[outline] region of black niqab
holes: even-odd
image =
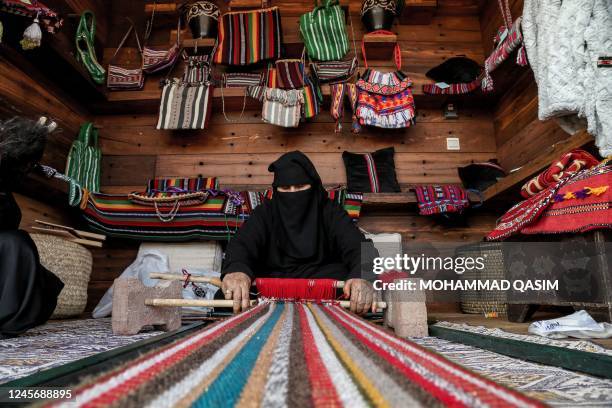
[[[322,203],[326,196],[320,177],[311,161],[302,152],[294,151],[285,154],[270,165],[268,170],[274,173],[274,192],[271,204],[275,215],[273,227],[278,246],[287,255],[296,259],[305,259],[312,258],[319,250],[322,231],[321,223],[322,215]],[[278,192],[278,186],[301,185],[310,183],[311,189],[295,192]]]

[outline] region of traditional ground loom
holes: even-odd
[[[156,349],[95,377],[90,377],[73,386],[74,399],[65,406],[176,407],[263,406],[267,407],[346,406],[438,407],[444,406],[538,407],[540,403],[478,375],[413,342],[400,339],[387,331],[355,316],[337,305],[321,304],[263,302],[245,312],[226,319],[167,345]]]
[[[167,280],[154,287],[146,287],[137,279],[116,279],[114,285],[112,324],[114,333],[128,335],[137,333],[145,326],[157,326],[165,330],[177,330],[181,324],[181,307],[233,307],[233,300],[204,300],[182,299],[181,295],[183,276],[170,274],[152,273],[151,278]],[[254,282],[261,301],[329,303],[349,308],[350,301],[337,299],[336,290],[344,286],[344,282],[331,279],[272,279],[258,278]],[[401,337],[419,337],[427,335],[427,316],[424,291],[395,290],[376,294],[379,300],[374,302],[375,309],[384,310],[384,319],[387,326],[395,329],[396,334]],[[221,282],[218,278],[198,277],[190,277],[191,281],[210,283],[221,288]],[[258,302],[251,299],[251,307]]]

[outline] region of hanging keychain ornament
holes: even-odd
[[[39,24],[39,13],[37,12],[32,24],[24,30],[23,39],[19,42],[23,50],[28,50],[36,48],[40,46],[42,38],[42,32],[41,28]]]

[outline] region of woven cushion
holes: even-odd
[[[164,243],[148,242],[140,244],[139,253],[145,251],[156,250],[168,256],[171,273],[181,273],[181,269],[193,270],[220,271],[223,252],[220,243],[215,241],[204,241],[202,242],[176,243]]]
[[[347,152],[343,152],[343,158],[346,171],[348,191],[371,192],[400,192],[400,187],[397,180],[394,161],[394,147],[389,147],[370,154],[359,154]]]
[[[65,284],[59,296],[56,307],[51,318],[65,318],[77,316],[84,312],[87,302],[87,289],[92,269],[92,256],[89,250],[78,244],[68,241],[56,236],[44,234],[30,234],[37,247],[42,265],[54,274]]]

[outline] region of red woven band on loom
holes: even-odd
[[[257,278],[255,282],[260,296],[266,298],[295,301],[308,300],[318,301],[319,300],[335,300],[336,286],[337,280],[331,279],[303,279],[281,278]]]

